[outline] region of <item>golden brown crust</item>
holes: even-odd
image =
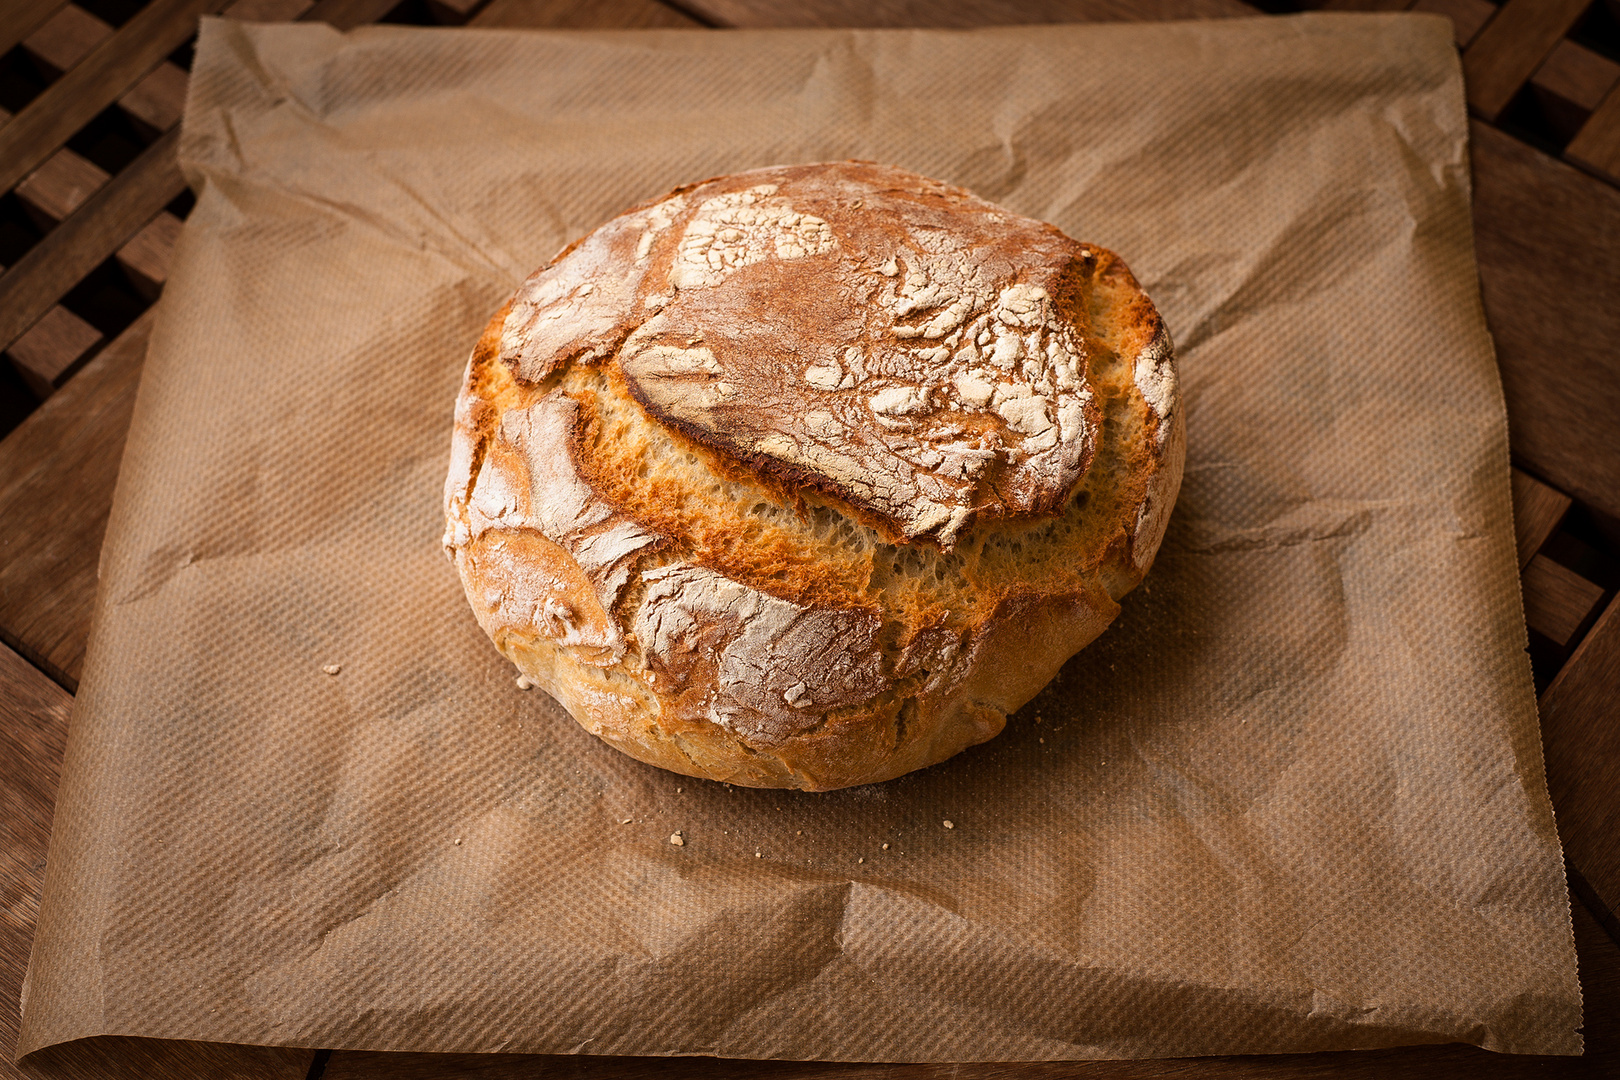
[[[752,785],[828,789],[900,776],[988,738],[1118,612],[1116,601],[1147,572],[1175,497],[1184,445],[1170,340],[1156,312],[1118,257],[945,186],[887,167],[851,163],[758,171],[694,185],[609,222],[529,280],[478,341],[460,399],[447,495],[447,542],[479,619],[498,647],[605,741],[665,769]],[[963,473],[950,448],[979,462]]]

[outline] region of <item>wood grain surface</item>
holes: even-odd
[[[76,689],[88,638],[100,549],[155,309],[142,316],[0,444],[0,537],[0,638],[68,690]]]
[[[63,4],[65,0],[12,0],[0,5],[0,54],[7,52],[46,22]]]
[[[1589,113],[1597,107],[1608,93],[1620,80],[1620,64],[1567,38],[1559,42],[1530,80],[1533,88],[1560,99],[1576,109]]]
[[[1520,469],[1514,468],[1511,472],[1511,485],[1517,554],[1521,570],[1530,562],[1562,522],[1572,503],[1569,497]]]
[[[1603,596],[1603,588],[1545,556],[1536,555],[1523,570],[1522,587],[1527,625],[1532,630],[1543,634],[1560,646],[1566,646],[1579,639]]]
[[[1615,433],[1620,406],[1620,270],[1620,191],[1477,121],[1471,125],[1476,246],[1487,321],[1494,338],[1506,396],[1511,447],[1515,458],[1548,483],[1610,516],[1620,518],[1620,439]]]
[[[76,1041],[29,1056],[27,1067],[16,1074],[40,1080],[306,1080],[317,1052],[301,1048],[259,1047],[110,1036]]]
[[[469,21],[468,25],[482,28],[609,29],[688,28],[707,25],[695,17],[653,0],[607,0],[586,6],[574,0],[494,0]]]
[[[63,6],[48,20],[23,40],[23,48],[43,65],[59,74],[67,71],[84,59],[99,45],[115,33],[115,27],[76,4],[70,3]]]
[[[1614,795],[1620,789],[1620,595],[1613,599],[1541,698],[1540,707],[1549,786],[1567,856],[1611,913],[1620,912],[1620,802]]]
[[[1590,4],[1590,0],[1507,0],[1464,52],[1463,59],[1469,106],[1488,119],[1495,120]]]
[[[9,765],[0,771],[0,1000],[10,1005],[19,995],[37,917],[52,815],[72,698],[16,653],[0,645],[0,761]],[[14,1055],[20,1017],[13,1006],[0,1011],[0,1063],[9,1063]]]
[[[1620,184],[1620,87],[1612,88],[1566,149],[1567,157],[1612,183]]]
[[[1451,19],[1454,29],[1454,40],[1459,48],[1466,48],[1495,13],[1497,8],[1487,0],[1419,0],[1410,10],[1441,15]]]
[[[979,26],[1107,21],[1132,21],[1251,16],[1257,10],[1236,0],[875,0],[806,0],[789,4],[773,0],[682,0],[680,6],[717,26],[746,27],[918,27],[963,28]]]
[[[195,34],[198,15],[219,10],[225,0],[154,0],[88,56],[29,103],[11,121],[0,128],[0,191],[8,191],[35,169],[90,120],[125,93],[169,54]]]
[[[103,335],[91,325],[62,306],[54,306],[7,350],[19,372],[39,399],[43,400],[50,396],[76,362],[102,341]]]

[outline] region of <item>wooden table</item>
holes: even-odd
[[[35,1075],[306,1078],[624,1076],[905,1078],[1439,1076],[1590,1078],[1620,1073],[1620,799],[1620,556],[1620,71],[1620,0],[1329,0],[1325,7],[1429,11],[1451,17],[1463,56],[1473,122],[1476,232],[1482,286],[1507,393],[1520,559],[1552,795],[1569,864],[1589,1049],[1583,1059],[1505,1057],[1458,1045],[1356,1053],[1168,1061],[940,1066],[408,1054],[250,1048],[118,1038],[84,1040],[37,1062]],[[185,51],[200,15],[219,12],[250,19],[319,19],[344,29],[374,20],[497,27],[962,26],[1039,22],[1228,17],[1258,13],[1236,0],[594,0],[95,0],[0,0],[0,193],[0,313],[0,432],[0,597],[0,1077],[24,1075],[10,1064],[68,717],[84,654],[100,546],[156,299],[189,198],[175,163],[175,136],[186,90]],[[1272,0],[1267,10],[1297,10],[1289,0]]]

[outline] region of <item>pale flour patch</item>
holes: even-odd
[[[715,196],[702,203],[680,239],[670,282],[679,289],[710,287],[721,283],[731,272],[771,257],[787,260],[831,252],[837,244],[826,220],[797,212],[787,200],[775,197],[777,185],[765,184],[742,191]]]

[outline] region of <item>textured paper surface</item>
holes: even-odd
[[[21,1039],[23,1051],[97,1033],[321,1047],[916,1060],[984,1060],[1294,1051],[1458,1040],[1513,1052],[1578,1053],[1580,1008],[1565,884],[1542,767],[1514,561],[1503,406],[1472,265],[1461,76],[1444,20],[1396,15],[968,32],[529,34],[204,24],[181,155],[199,191],[151,348],[104,553],[96,629],[73,724]],[[539,692],[524,693],[477,627],[438,543],[451,407],[466,354],[483,323],[521,278],[606,217],[680,183],[757,165],[851,157],[884,160],[956,183],[1126,256],[1179,341],[1190,443],[1186,481],[1158,564],[1115,625],[991,743],[895,783],[818,795],[733,789],[652,770],[597,744]]]

